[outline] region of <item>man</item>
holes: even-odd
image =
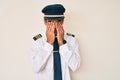
[[[48,5],[42,9],[42,11],[44,14],[44,22],[46,26],[46,34],[44,35],[39,34],[34,37],[33,38],[33,44],[31,50],[31,58],[33,71],[38,74],[39,78],[39,80],[71,80],[70,78],[69,69],[71,69],[73,71],[77,70],[79,68],[80,64],[80,58],[79,54],[78,45],[76,42],[75,36],[74,35],[69,33],[65,33],[63,28],[64,16],[65,8],[60,4],[51,4],[53,5]]]

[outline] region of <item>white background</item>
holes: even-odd
[[[75,73],[71,72],[71,74],[72,80],[120,80],[120,0],[0,0],[0,80],[38,80],[38,78],[36,74],[32,71],[30,60],[30,50],[32,37],[39,33],[44,33],[45,29],[43,22],[43,15],[40,11],[45,5],[50,4],[57,3],[61,3],[65,6],[66,10],[65,17],[66,15],[64,26],[64,27],[67,33],[68,32],[75,34],[78,41],[79,42],[81,59],[81,66],[78,71],[74,72]]]

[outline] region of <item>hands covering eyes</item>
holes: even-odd
[[[47,40],[48,43],[53,44],[55,39],[55,33],[54,32],[56,28],[57,34],[57,39],[60,46],[63,45],[64,35],[64,30],[62,25],[62,21],[61,20],[57,20],[53,21],[52,20],[48,20],[46,24],[47,26],[46,34]]]

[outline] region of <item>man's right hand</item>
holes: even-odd
[[[54,29],[55,31],[55,26],[53,22],[48,22],[47,24],[47,28],[46,32],[47,42],[51,44],[51,46],[54,42],[55,38]]]

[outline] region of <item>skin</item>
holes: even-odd
[[[59,46],[62,46],[63,44],[64,37],[64,33],[63,24],[64,20],[50,20],[52,21],[44,19],[44,22],[47,28],[46,31],[47,42],[52,45],[54,43],[55,37],[56,35],[57,37],[57,38]]]

